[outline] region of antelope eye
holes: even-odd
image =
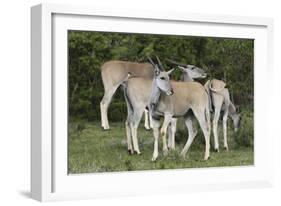
[[[162,80],[165,80],[165,78],[163,77],[159,78]]]

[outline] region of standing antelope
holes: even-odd
[[[225,84],[222,80],[213,79],[206,82],[204,86],[208,93],[210,101],[210,110],[213,105],[215,111],[214,112],[213,124],[214,142],[214,149],[219,151],[219,145],[217,127],[218,129],[218,122],[220,115],[221,111],[223,111],[223,124],[224,144],[224,148],[228,151],[227,134],[227,119],[229,114],[233,122],[235,133],[238,129],[240,119],[240,115],[236,111],[235,105],[231,102],[229,92],[227,88],[225,88]],[[196,67],[192,65],[181,64],[171,60],[167,60],[172,63],[177,64],[180,69],[182,70],[183,74],[183,81],[193,81],[192,76],[196,76],[196,70],[198,74],[198,68],[195,70]],[[175,140],[170,140],[173,141]]]
[[[165,119],[161,128],[161,133],[163,141],[163,151],[165,155],[168,150],[166,142],[166,138],[167,128],[173,117],[184,117],[186,125],[188,129],[188,139],[181,153],[182,157],[186,154],[197,133],[196,129],[193,126],[192,121],[193,115],[190,115],[191,110],[197,119],[204,134],[205,140],[205,153],[204,158],[206,161],[209,157],[210,141],[210,118],[208,96],[204,88],[201,84],[194,82],[180,82],[170,81],[169,76],[172,70],[168,71],[169,72],[160,71],[158,65],[156,65],[151,61],[155,70],[155,74],[153,80],[146,78],[138,77],[129,79],[125,83],[124,90],[128,111],[128,115],[126,123],[126,130],[128,142],[128,149],[132,151],[133,150],[140,154],[137,139],[137,130],[143,110],[149,104],[149,109],[152,115],[154,139],[154,149],[152,161],[156,160],[158,156],[158,143],[160,122],[159,120],[162,115]],[[149,95],[143,91],[150,91]]]
[[[182,81],[189,82],[195,81],[193,80],[195,79],[199,79],[206,78],[207,75],[205,71],[198,67],[193,65],[186,65],[186,68],[177,66],[182,72]],[[177,124],[177,119],[175,118],[174,117],[171,121],[171,122],[168,127],[168,148],[174,150],[175,148],[175,136]],[[171,61],[170,59],[169,61]]]
[[[101,73],[104,89],[104,95],[100,103],[101,119],[101,125],[105,131],[109,129],[108,115],[107,114],[109,105],[117,89],[122,83],[127,76],[128,73],[133,74],[131,75],[152,79],[154,74],[154,70],[152,65],[148,63],[137,63],[125,61],[121,61],[113,60],[104,63],[101,68]],[[145,125],[148,130],[149,128],[148,123],[146,122]],[[145,119],[147,121],[148,120],[147,115]]]
[[[227,121],[228,115],[230,116],[233,122],[235,132],[237,131],[239,126],[240,116],[236,111],[236,109],[233,103],[232,103],[230,99],[229,91],[226,87],[225,89],[225,84],[222,80],[213,79],[207,81],[204,86],[209,94],[210,94],[212,100],[212,104],[214,108],[213,126],[214,140],[214,149],[219,152],[219,148],[218,131],[217,133],[218,127],[218,123],[221,111],[223,111],[223,128],[224,144],[224,148],[228,151],[227,134]]]

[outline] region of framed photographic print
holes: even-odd
[[[48,4],[42,4],[31,8],[32,88],[32,110],[31,193],[33,198],[42,201],[104,197],[172,192],[181,192],[271,186],[273,175],[273,137],[269,130],[268,114],[271,102],[263,95],[269,95],[268,90],[272,85],[268,77],[272,74],[272,20],[267,18],[202,15],[175,12],[168,15],[160,12],[114,10],[107,8],[95,8]]]

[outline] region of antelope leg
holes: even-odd
[[[181,155],[184,157],[188,151],[197,133],[197,130],[198,129],[194,128],[193,124],[192,120],[193,121],[192,117],[187,117],[185,120],[185,124],[188,130],[188,139],[182,151],[181,150]]]
[[[214,148],[218,153],[219,151],[219,147],[218,132],[218,124],[220,113],[220,109],[221,111],[220,107],[216,107],[215,110],[215,112],[213,120],[213,126],[214,142]]]
[[[160,131],[161,133],[163,144],[163,149],[164,155],[167,155],[168,151],[166,138],[167,128],[171,121],[172,117],[172,115],[170,114],[165,114],[164,117],[164,121]]]
[[[156,161],[156,160],[158,156],[158,146],[159,132],[160,122],[158,120],[154,120],[153,118],[153,127],[154,143],[154,149],[153,154],[152,161]]]
[[[103,98],[100,103],[101,119],[101,124],[103,128],[103,129],[107,130],[109,129],[108,114],[107,115],[109,105],[115,92],[119,85],[115,86],[114,86],[108,89],[105,89],[105,92]]]
[[[170,123],[168,127],[168,148],[174,150],[175,150],[175,136],[177,124],[177,120],[176,118],[172,118]]]
[[[197,111],[198,110],[193,110],[194,114],[196,117],[203,132],[205,140],[205,151],[204,160],[208,160],[210,153],[209,154],[210,146],[210,129],[206,118],[205,109]]]
[[[133,149],[132,142],[131,131],[128,121],[128,119],[125,123],[126,132],[127,142],[128,148],[128,152],[131,154],[133,154]]]
[[[226,109],[223,116],[223,126],[224,140],[224,148],[228,151],[227,135],[227,123],[228,113],[228,109]]]
[[[132,138],[133,146],[134,151],[138,154],[142,154],[141,153],[139,149],[137,133],[137,130],[142,116],[142,112],[135,112],[134,115],[130,121],[131,121],[130,124],[131,134]]]
[[[144,114],[145,118],[144,119],[144,125],[145,129],[149,130],[150,129],[149,122],[149,111],[146,109],[145,108]]]

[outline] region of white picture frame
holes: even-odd
[[[148,194],[212,190],[217,189],[233,189],[253,187],[268,187],[273,185],[273,134],[269,132],[270,124],[267,120],[271,111],[267,109],[272,104],[269,98],[264,98],[263,94],[271,95],[264,89],[272,88],[273,84],[268,78],[273,72],[272,59],[273,31],[273,23],[272,19],[267,18],[193,14],[185,13],[165,13],[148,11],[118,10],[107,8],[94,8],[90,7],[50,4],[41,4],[31,8],[31,48],[32,52],[31,69],[31,93],[32,97],[31,102],[32,113],[31,118],[31,196],[38,201],[47,201],[119,196],[125,195]],[[66,126],[67,112],[64,108],[67,103],[66,83],[67,79],[66,70],[67,62],[66,31],[70,29],[84,30],[133,32],[138,33],[144,32],[148,33],[173,34],[167,29],[167,25],[175,27],[178,33],[188,35],[251,38],[255,38],[255,162],[254,166],[244,167],[189,169],[110,173],[83,175],[68,175],[65,161],[67,149],[66,142],[67,135]],[[260,84],[266,82],[266,88]],[[159,25],[155,31],[154,24]]]

